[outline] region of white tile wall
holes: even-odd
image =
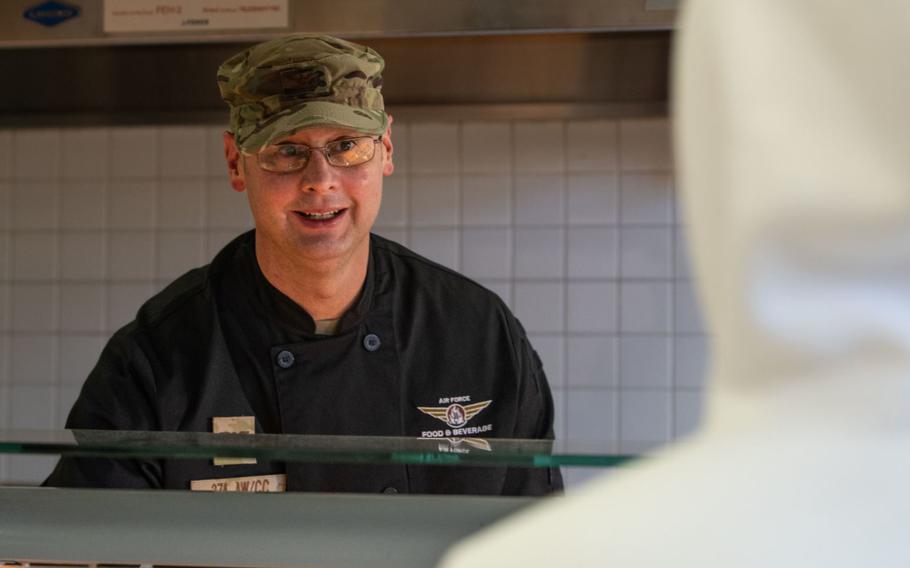
[[[572,332],[592,332],[596,333],[613,332],[617,330],[618,299],[617,295],[618,287],[614,282],[570,282],[568,286],[568,329]]]
[[[157,251],[156,276],[160,280],[173,280],[189,270],[204,264],[208,261],[205,257],[204,235],[198,231],[172,231],[158,233],[155,247]]]
[[[515,256],[514,261],[516,278],[525,279],[562,279],[566,271],[565,259],[566,252],[565,245],[565,229],[560,227],[552,228],[532,228],[516,228],[515,233]]]
[[[665,119],[657,118],[653,119],[620,121],[621,152],[620,166],[623,171],[642,170],[646,171],[669,172],[673,168],[670,146],[669,125]]]
[[[486,225],[507,225],[511,223],[512,199],[512,179],[510,175],[505,174],[466,174],[461,178],[462,188],[462,223],[467,226]]]
[[[0,280],[4,281],[8,281],[11,276],[11,262],[8,260],[11,246],[10,245],[11,238],[6,234],[0,234]]]
[[[155,178],[159,173],[159,130],[166,130],[150,127],[120,128],[111,130],[110,163],[110,175],[115,178]],[[181,150],[192,153],[196,149],[187,147]]]
[[[396,173],[385,180],[383,206],[375,230],[472,277],[499,294],[518,314],[541,358],[555,393],[557,436],[572,443],[593,443],[606,451],[642,452],[691,431],[701,416],[704,368],[709,347],[692,287],[674,189],[667,120],[663,119],[616,121],[481,121],[393,124]],[[228,241],[253,224],[244,194],[234,192],[226,182],[220,126],[127,127],[119,128],[0,130],[0,428],[60,428],[81,384],[110,334],[132,318],[138,305],[180,273],[208,261]],[[0,481],[38,481],[50,470],[53,458],[0,458]],[[601,472],[590,468],[569,468],[565,477],[573,486]]]
[[[667,335],[623,335],[619,342],[620,361],[619,374],[621,387],[625,389],[667,389],[671,387],[672,360],[671,341]]]
[[[157,194],[158,184],[156,179],[113,179],[108,194],[108,226],[112,229],[132,230],[149,229],[154,229],[156,224]]]
[[[623,224],[652,224],[667,225],[673,221],[673,204],[670,173],[624,173],[621,178],[622,189],[621,194],[621,218]]]
[[[568,146],[567,151],[568,167],[572,172],[614,170],[618,169],[619,149],[618,125],[616,121],[602,120],[594,120],[585,122],[574,121],[567,124],[567,134]]]
[[[408,178],[404,175],[396,175],[384,179],[383,186],[383,191],[380,211],[376,221],[376,226],[388,228],[397,227],[406,227],[408,218]]]
[[[45,180],[18,180],[13,187],[10,202],[11,225],[14,230],[35,231],[39,230],[52,231],[56,229],[58,217],[58,182],[55,178]]]
[[[557,121],[548,122],[519,122],[515,124],[513,137],[515,158],[515,171],[524,173],[531,172],[545,173],[550,172],[562,174],[565,170],[565,161],[564,142],[566,134],[566,123]]]
[[[622,227],[620,238],[622,242],[621,267],[622,275],[627,278],[657,278],[666,279],[672,276],[673,267],[672,230],[668,228],[654,227]]]
[[[671,326],[671,284],[659,281],[624,281],[620,286],[620,331],[624,333],[669,333]]]
[[[619,267],[620,233],[615,227],[571,227],[568,231],[568,276],[572,279],[615,279],[619,277]]]
[[[562,226],[565,222],[564,216],[565,204],[564,188],[565,180],[563,175],[551,174],[518,174],[515,181],[515,212],[517,225],[539,225]]]
[[[445,266],[456,270],[460,270],[459,257],[460,241],[458,229],[428,229],[412,229],[410,236],[410,245],[415,251],[436,261]]]
[[[670,440],[672,429],[672,392],[666,391],[622,390],[620,394],[620,452],[636,453],[649,450]]]
[[[567,392],[568,397],[566,412],[566,432],[571,448],[575,445],[571,442],[577,442],[582,448],[595,448],[601,451],[610,452],[618,451],[620,430],[619,429],[619,391],[599,388],[573,389]]]
[[[84,283],[69,282],[60,284],[59,291],[59,330],[63,332],[89,332],[100,333],[105,329],[104,322],[105,309],[104,304],[106,290],[103,284],[96,282]]]
[[[55,129],[24,130],[15,133],[13,140],[13,153],[14,177],[20,180],[41,180],[54,179],[59,176],[61,163],[61,143],[60,132]]]
[[[565,327],[565,284],[561,283],[541,282],[519,282],[515,284],[514,311],[528,332],[562,332]]]
[[[80,229],[95,229],[100,230],[106,227],[108,214],[106,200],[108,180],[101,178],[91,179],[67,180],[61,192],[61,212],[59,228],[63,230]],[[103,175],[103,170],[101,174],[96,171],[96,175]]]
[[[433,175],[415,174],[411,177],[410,208],[410,220],[412,225],[422,227],[444,226],[449,227],[457,225],[459,217],[459,204],[460,198],[459,177],[455,175]]]
[[[620,359],[618,337],[614,335],[576,335],[569,337],[567,341],[568,346],[568,388],[618,388],[619,366]]]
[[[13,177],[12,157],[14,156],[13,151],[13,136],[11,131],[2,131],[0,134],[0,178],[8,179]]]
[[[110,145],[110,130],[103,128],[90,128],[88,129],[63,129],[62,134],[62,178],[69,180],[83,179],[88,180],[102,180],[106,178],[109,171],[111,155],[109,151]]]
[[[570,224],[589,224],[600,225],[617,223],[619,219],[619,193],[616,174],[610,173],[602,174],[568,174],[568,220]]]
[[[53,280],[56,276],[58,263],[57,258],[57,246],[58,240],[56,234],[48,232],[38,233],[19,233],[14,235],[12,241],[12,270],[14,277],[18,280]]]
[[[107,249],[108,235],[102,231],[91,231],[89,232],[67,232],[61,233],[60,276],[62,280],[99,280],[104,278],[107,273],[107,258],[109,253]]]
[[[466,173],[509,174],[512,170],[512,131],[511,126],[508,122],[494,123],[483,122],[479,123],[463,123],[461,130],[462,171]]]
[[[199,183],[198,178],[170,178],[161,181],[158,201],[157,226],[161,229],[200,229],[204,228],[205,194],[205,186]]]
[[[462,233],[462,273],[476,279],[510,278],[512,274],[512,230],[508,228],[477,228]]]
[[[10,227],[11,193],[11,184],[2,178],[0,178],[0,231],[7,231]],[[4,158],[8,158],[8,156],[3,156],[0,160]],[[0,151],[3,151],[1,147]]]
[[[414,174],[454,174],[459,172],[459,130],[457,125],[449,123],[424,123],[410,125],[410,139],[407,145],[410,149],[410,171]],[[404,148],[399,145],[399,162],[402,156]],[[392,139],[394,144],[397,137],[393,134]]]

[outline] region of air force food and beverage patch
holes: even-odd
[[[450,428],[437,430],[427,430],[421,432],[421,437],[428,438],[454,436],[458,437],[492,431],[492,423],[478,426],[467,426],[468,422],[491,404],[492,400],[470,403],[470,396],[439,398],[439,404],[449,404],[445,406],[426,406],[416,407],[420,411],[445,423]]]

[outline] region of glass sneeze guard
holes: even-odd
[[[196,459],[217,457],[250,458],[295,462],[400,464],[421,465],[542,467],[575,466],[604,467],[619,465],[636,457],[631,455],[615,454],[603,451],[607,444],[602,441],[560,441],[469,437],[459,438],[431,438],[273,434],[246,434],[190,432],[85,430],[0,430],[0,454],[45,454],[75,457],[154,458]]]

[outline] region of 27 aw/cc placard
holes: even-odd
[[[200,30],[277,29],[286,29],[289,23],[288,0],[104,0],[103,32],[109,33],[150,32]]]

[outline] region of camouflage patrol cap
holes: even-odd
[[[230,128],[242,150],[253,151],[310,126],[340,126],[375,135],[383,134],[388,126],[381,90],[384,61],[378,53],[367,47],[333,37],[308,34],[293,34],[256,45],[228,59],[218,69],[218,83],[222,98],[230,105]]]

